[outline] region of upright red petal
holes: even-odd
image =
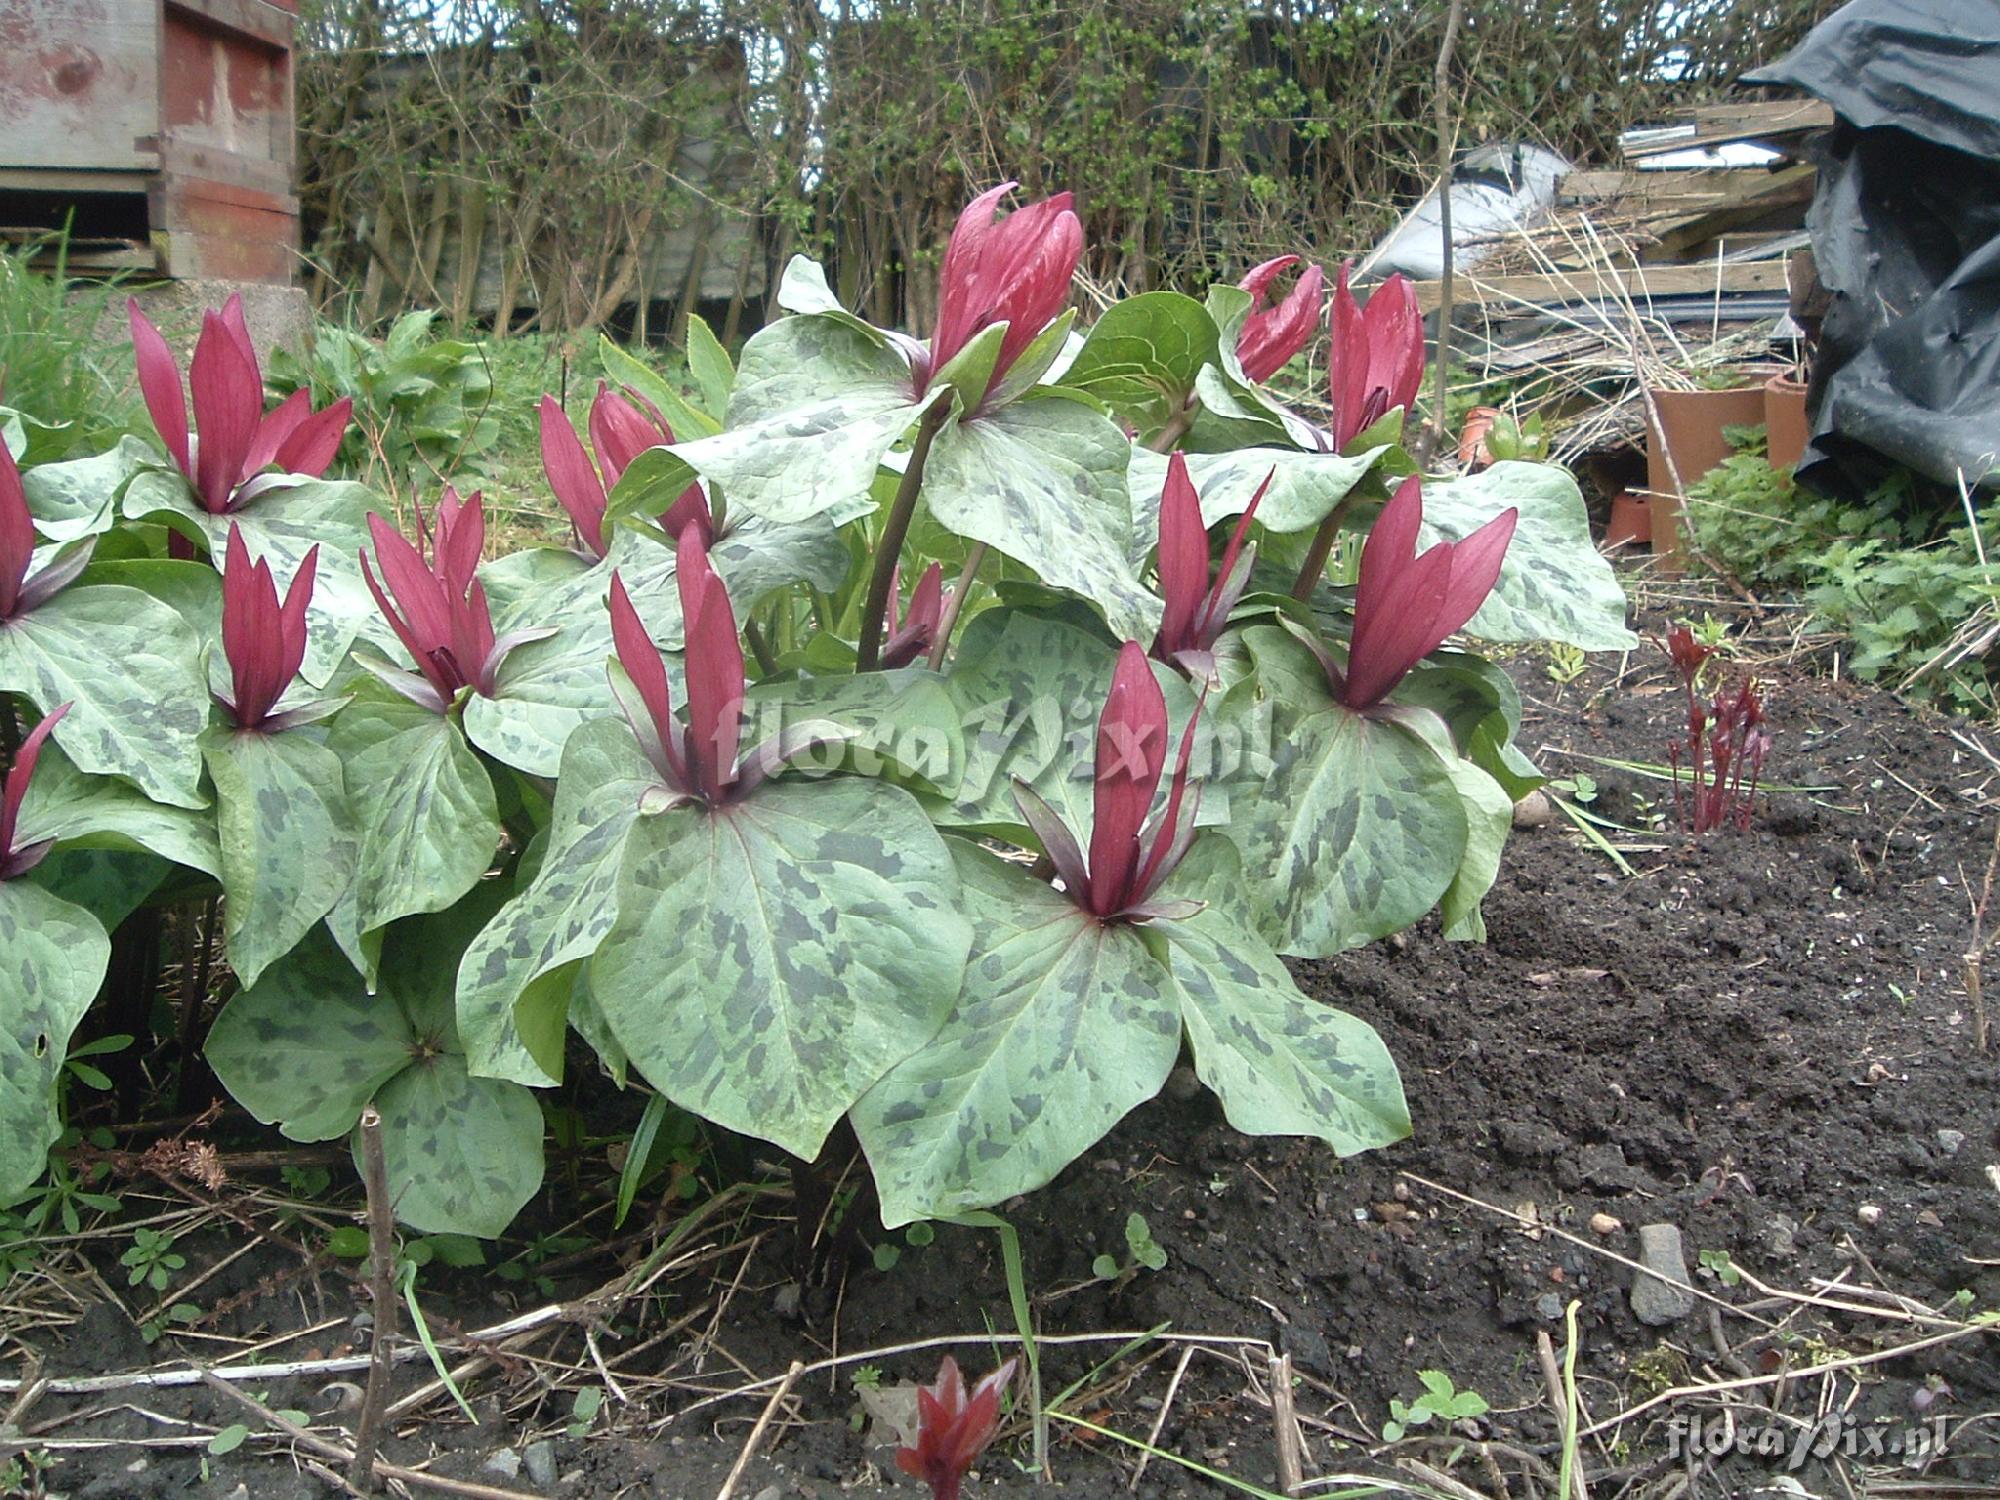
[[[67,701],[45,716],[20,744],[0,793],[0,880],[25,872],[34,861],[24,858],[26,852],[15,845],[19,811],[34,773],[43,744],[72,706]]]
[[[978,196],[963,211],[952,234],[941,270],[938,319],[919,384],[923,386],[976,335],[995,322],[1009,324],[988,388],[997,383],[1025,349],[1062,310],[1082,247],[1082,227],[1072,209],[1072,195],[1066,192],[1018,209],[997,223],[993,217],[999,201],[1018,184],[1009,182]]]
[[[284,399],[279,406],[263,416],[243,466],[243,478],[253,475],[268,467],[298,427],[311,416],[310,393],[302,387]]]
[[[540,433],[543,468],[557,500],[567,514],[583,546],[596,558],[605,555],[604,520],[607,503],[605,488],[566,414],[552,396],[544,395],[540,404]]]
[[[258,377],[261,405],[261,367],[245,319],[241,293],[232,293],[219,313],[222,324],[251,370]]]
[[[263,391],[258,376],[217,313],[207,313],[190,367],[190,385],[199,441],[195,456],[195,484],[203,507],[212,514],[225,513],[263,419]]]
[[[452,601],[463,599],[472,587],[484,547],[485,527],[482,492],[476,491],[462,501],[453,486],[446,485],[434,515],[432,542],[433,570],[439,582]]]
[[[1277,373],[1310,341],[1319,324],[1325,275],[1319,266],[1310,266],[1301,274],[1288,297],[1268,308],[1258,308],[1248,316],[1238,337],[1237,354],[1247,378],[1261,383]],[[1261,302],[1268,284],[1283,270],[1298,260],[1297,256],[1287,256],[1263,263],[1245,277],[1240,286]]]
[[[345,438],[351,415],[352,398],[342,398],[326,408],[309,416],[299,423],[277,449],[273,462],[282,473],[320,478],[332,462]]]
[[[1209,585],[1209,540],[1202,518],[1199,495],[1192,482],[1184,455],[1177,451],[1170,457],[1160,504],[1158,574],[1165,605],[1156,651],[1164,660],[1195,646],[1194,627]]]
[[[639,454],[650,448],[673,442],[672,430],[663,423],[655,424],[631,402],[600,379],[589,415],[590,440],[602,472],[603,486],[607,492],[616,485],[625,470]]]
[[[179,367],[161,334],[139,308],[136,299],[128,299],[128,320],[141,392],[156,430],[178,468],[192,482],[186,397]]]
[[[614,646],[620,664],[637,691],[653,728],[650,738],[636,724],[634,728],[643,745],[649,738],[659,746],[664,762],[655,764],[676,791],[695,796],[699,790],[691,780],[681,745],[681,729],[673,713],[669,681],[661,654],[637,613],[619,574],[614,570],[610,600]]]
[[[287,684],[302,669],[308,641],[307,614],[315,585],[320,546],[316,543],[308,552],[293,577],[280,614],[279,627],[283,642],[281,665],[284,680]]]
[[[1001,200],[1019,184],[1011,180],[977,196],[962,211],[950,237],[940,271],[938,316],[930,343],[928,371],[932,373],[946,365],[985,324],[983,317],[991,304],[983,277],[987,243],[996,229],[994,217]]]
[[[452,652],[467,683],[483,694],[490,696],[495,692],[494,659],[495,634],[492,627],[489,608],[482,584],[475,578],[464,596],[452,600]]]
[[[226,545],[222,584],[222,642],[233,680],[232,714],[240,730],[255,730],[265,721],[288,676],[282,674],[283,643],[280,607],[271,570],[265,561],[251,562],[239,525],[232,524]]]
[[[1510,508],[1458,542],[1446,544],[1451,555],[1451,572],[1447,599],[1438,623],[1438,638],[1426,649],[1426,654],[1468,624],[1497,584],[1504,558],[1518,524],[1518,508]]]
[[[1343,263],[1338,274],[1331,312],[1331,337],[1328,350],[1329,401],[1335,449],[1343,449],[1365,425],[1360,421],[1367,394],[1369,367],[1367,339],[1362,313],[1349,288],[1351,263]]]
[[[1276,477],[1274,467],[1255,491],[1249,504],[1240,516],[1228,542],[1196,623],[1199,647],[1203,649],[1213,646],[1248,581],[1248,569],[1240,578],[1236,576],[1250,527],[1262,500]]]
[[[1371,296],[1366,312],[1371,353],[1371,382],[1385,393],[1385,409],[1411,408],[1421,387],[1425,363],[1425,347],[1422,315],[1413,283],[1399,273],[1388,278]]]
[[[1134,641],[1125,643],[1098,726],[1095,763],[1094,818],[1089,857],[1090,886],[1088,909],[1098,917],[1114,915],[1127,904],[1139,869],[1139,837],[1161,776],[1167,750],[1167,718],[1164,697],[1143,649]]]
[[[684,529],[677,545],[677,577],[684,621],[686,689],[689,709],[687,752],[690,772],[711,804],[723,801],[736,777],[745,684],[744,661],[735,618],[724,586],[710,563],[698,526]]]
[[[32,559],[36,535],[20,472],[4,441],[0,439],[0,623],[13,617],[19,603],[20,591]]]

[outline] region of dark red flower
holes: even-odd
[[[1082,246],[1082,230],[1067,192],[1021,207],[997,222],[994,216],[1001,199],[1019,184],[1007,182],[979,196],[964,209],[951,236],[941,269],[938,319],[929,347],[917,357],[917,391],[920,396],[943,367],[985,328],[1003,321],[1009,325],[986,390],[990,392],[1033,340],[1063,311]]]
[[[206,311],[189,370],[197,440],[191,444],[187,403],[179,366],[164,340],[133,299],[128,302],[128,318],[142,394],[158,434],[181,473],[194,488],[204,509],[213,515],[229,511],[243,483],[272,465],[282,472],[320,477],[338,451],[352,410],[347,397],[315,414],[303,388],[266,414],[262,376],[244,319],[240,295],[232,295],[221,311]]]
[[[1349,265],[1342,264],[1334,296],[1329,361],[1332,448],[1340,452],[1360,434],[1396,408],[1410,408],[1421,385],[1424,366],[1424,330],[1414,287],[1405,277],[1396,274],[1376,288],[1363,310],[1349,291]]]
[[[885,639],[880,651],[879,664],[885,670],[905,666],[926,654],[933,644],[946,602],[941,565],[933,561],[921,576],[911,596],[900,623],[895,619],[899,594],[899,568],[893,571],[885,614]]]
[[[25,874],[41,861],[49,850],[52,841],[46,840],[33,844],[16,844],[18,815],[45,741],[73,705],[65,702],[46,715],[19,746],[0,792],[0,881]]]
[[[1272,281],[1300,260],[1295,254],[1270,259],[1251,270],[1238,285],[1253,297],[1253,309],[1239,332],[1236,353],[1244,373],[1251,381],[1262,383],[1282,369],[1312,339],[1320,324],[1324,274],[1319,266],[1310,266],[1300,274],[1289,296],[1268,306],[1262,305]]]
[[[1422,520],[1421,481],[1414,475],[1404,481],[1380,515],[1363,548],[1354,605],[1354,621],[1347,667],[1335,683],[1344,704],[1359,711],[1380,702],[1418,662],[1471,620],[1495,585],[1519,515],[1511,507],[1459,542],[1439,542],[1420,555],[1414,551]]]
[[[1201,667],[1201,657],[1211,652],[1249,581],[1254,563],[1255,547],[1245,545],[1249,526],[1276,472],[1269,473],[1238,520],[1211,584],[1209,539],[1200,504],[1183,455],[1177,451],[1171,455],[1161,501],[1158,573],[1166,608],[1152,654],[1171,665],[1184,656],[1194,657],[1193,666]]]
[[[914,1446],[899,1448],[896,1458],[901,1471],[930,1485],[933,1500],[958,1500],[964,1476],[997,1432],[1000,1400],[1014,1373],[1017,1361],[1011,1358],[977,1384],[968,1397],[956,1360],[946,1355],[933,1385],[918,1388],[917,1440]]]
[[[36,535],[20,472],[4,443],[0,441],[0,625],[31,612],[75,578],[89,561],[95,544],[93,539],[71,544],[30,578]]]
[[[617,393],[600,380],[587,422],[597,462],[595,467],[564,411],[554,397],[545,395],[540,404],[541,451],[545,473],[559,503],[569,517],[581,544],[593,557],[602,558],[608,544],[605,522],[609,494],[632,461],[649,448],[674,443],[673,430],[655,407],[636,392]],[[712,523],[705,493],[698,482],[687,487],[672,507],[658,519],[669,537],[676,540],[689,521],[698,522],[712,541]]]
[[[274,719],[272,708],[301,669],[307,645],[306,613],[314,586],[319,548],[314,545],[295,573],[282,606],[279,601],[274,576],[267,560],[251,562],[238,525],[231,523],[223,575],[222,641],[233,677],[233,695],[224,702],[240,731],[285,727]]]

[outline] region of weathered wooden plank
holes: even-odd
[[[0,163],[10,167],[146,169],[158,163],[152,140],[158,130],[160,14],[157,5],[143,3],[79,6],[72,0],[6,0],[5,46],[0,48]]]
[[[1717,292],[1784,292],[1788,289],[1783,261],[1754,261],[1728,264],[1647,266],[1624,269],[1585,269],[1549,274],[1502,275],[1487,277],[1461,271],[1454,279],[1454,305],[1541,306],[1628,297],[1642,305],[1649,296],[1711,295]],[[1438,308],[1440,282],[1424,281],[1415,284],[1421,310],[1427,313]]]

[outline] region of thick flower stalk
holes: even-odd
[[[609,494],[632,462],[647,449],[674,443],[673,430],[655,407],[636,392],[616,393],[600,380],[587,421],[596,465],[555,397],[544,395],[540,404],[540,447],[545,474],[557,499],[570,520],[582,548],[593,558],[603,558],[608,545],[605,522]],[[711,539],[713,530],[706,497],[699,483],[689,485],[659,522],[673,540],[689,522],[698,522]]]
[[[52,841],[45,840],[32,844],[17,843],[18,816],[45,741],[72,706],[66,702],[47,714],[19,746],[0,792],[0,881],[25,875],[39,863],[49,851]],[[0,712],[10,711],[0,704]]]
[[[30,613],[74,579],[89,561],[95,541],[72,544],[30,578],[36,535],[20,472],[4,443],[0,441],[0,625]]]
[[[994,219],[1000,201],[1019,184],[1009,181],[977,197],[964,209],[951,236],[941,268],[938,321],[928,347],[913,352],[917,394],[922,397],[940,371],[978,334],[995,323],[1007,323],[998,358],[982,395],[990,392],[1037,336],[1063,312],[1082,247],[1082,227],[1072,208],[1072,194],[1065,192],[1015,210],[1003,219]]]
[[[346,397],[315,413],[307,390],[300,388],[267,415],[261,370],[243,317],[241,295],[233,295],[220,311],[206,311],[184,389],[180,369],[162,336],[133,300],[128,303],[128,317],[142,394],[158,435],[207,513],[221,515],[242,502],[241,486],[268,468],[318,478],[331,463],[346,432],[352,404]],[[193,395],[194,435],[190,436],[187,393]]]
[[[1200,903],[1154,899],[1159,889],[1185,856],[1194,836],[1199,787],[1189,796],[1190,765],[1197,711],[1184,732],[1167,800],[1158,813],[1148,818],[1165,766],[1169,734],[1165,700],[1145,652],[1136,641],[1124,645],[1097,729],[1093,799],[1093,823],[1087,861],[1072,831],[1024,781],[1015,781],[1016,801],[1071,899],[1097,919],[1132,921],[1191,915]]]
[[[1259,264],[1238,285],[1253,298],[1253,308],[1239,332],[1236,349],[1238,360],[1247,378],[1260,384],[1269,380],[1309,343],[1320,325],[1325,277],[1320,266],[1308,266],[1299,276],[1288,296],[1265,303],[1274,280],[1300,260],[1297,255],[1286,255]]]
[[[1397,408],[1409,409],[1420,389],[1424,367],[1424,331],[1414,286],[1398,273],[1377,287],[1363,309],[1349,291],[1349,265],[1342,264],[1333,301],[1332,334],[1328,355],[1332,450],[1343,451],[1356,437]]]
[[[701,527],[684,528],[677,544],[676,579],[682,610],[685,649],[682,674],[688,712],[685,726],[675,713],[665,661],[633,604],[619,573],[613,573],[610,606],[616,662],[611,671],[611,685],[628,723],[668,794],[654,801],[654,811],[695,801],[717,809],[748,795],[788,760],[815,746],[846,737],[851,732],[817,721],[794,725],[743,755],[739,752],[747,688],[744,659],[732,604],[708,557]]]
[[[1423,516],[1420,480],[1414,475],[1403,482],[1379,516],[1364,545],[1354,603],[1353,630],[1345,672],[1323,657],[1337,694],[1350,709],[1365,710],[1382,701],[1415,665],[1471,620],[1494,587],[1518,520],[1518,511],[1511,507],[1459,542],[1438,542],[1420,555],[1415,550]]]
[[[899,623],[895,614],[900,582],[899,571],[892,573],[889,601],[884,621],[885,635],[878,664],[885,670],[908,665],[928,653],[933,646],[949,597],[943,586],[941,565],[933,561],[924,571],[912,593]]]
[[[1171,454],[1161,500],[1158,575],[1166,607],[1152,654],[1162,661],[1206,676],[1213,648],[1250,579],[1255,557],[1255,544],[1246,545],[1247,534],[1258,507],[1274,477],[1275,468],[1260,485],[1236,525],[1211,582],[1209,537],[1202,518],[1200,499],[1190,477],[1185,458],[1179,451]]]
[[[231,524],[223,573],[222,643],[232,674],[232,694],[218,698],[241,732],[278,731],[290,726],[290,715],[272,713],[274,706],[303,665],[307,642],[306,614],[315,583],[319,546],[311,548],[294,575],[282,605],[268,560],[251,561],[239,526]]]
[[[476,492],[465,502],[448,485],[429,522],[419,513],[431,549],[430,561],[377,513],[367,516],[380,583],[365,551],[360,555],[364,579],[382,614],[415,661],[418,676],[392,668],[370,666],[379,676],[417,703],[440,713],[447,711],[463,688],[492,697],[500,664],[514,647],[554,633],[547,629],[521,630],[496,641],[483,587],[476,576],[485,536],[482,496]]]
[[[934,1500],[958,1500],[964,1476],[997,1433],[1000,1401],[1016,1369],[1017,1361],[1011,1358],[978,1382],[969,1395],[956,1361],[947,1354],[932,1385],[918,1388],[917,1434],[915,1445],[898,1449],[896,1460],[901,1471],[928,1484]]]

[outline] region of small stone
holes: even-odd
[[[1925,1227],[1936,1228],[1943,1228],[1943,1222],[1941,1218],[1934,1210],[1924,1209],[1917,1214],[1917,1222]]]
[[[1967,1137],[1963,1132],[1952,1129],[1939,1129],[1936,1133],[1937,1144],[1946,1156],[1955,1156],[1963,1146]]]
[[[531,1482],[545,1489],[555,1486],[558,1477],[552,1441],[542,1440],[529,1445],[522,1455],[523,1466]]]
[[[1202,1085],[1199,1077],[1193,1068],[1183,1065],[1173,1068],[1162,1090],[1171,1103],[1187,1103],[1193,1100],[1201,1093]]]
[[[521,1470],[522,1462],[520,1455],[510,1448],[504,1448],[492,1454],[483,1465],[483,1469],[509,1479],[516,1477]]]
[[[754,1500],[782,1500],[783,1492],[781,1486],[772,1483],[756,1493]]]
[[[1392,1196],[1398,1203],[1407,1203],[1411,1201],[1412,1193],[1406,1182],[1398,1180],[1392,1190]]]
[[[1784,1215],[1773,1215],[1765,1224],[1762,1234],[1762,1244],[1767,1254],[1775,1259],[1788,1259],[1796,1254],[1796,1235],[1799,1227],[1795,1221]]]
[[[1857,1219],[1865,1226],[1873,1226],[1879,1223],[1883,1213],[1879,1206],[1871,1204],[1863,1204],[1857,1210]]]
[[[1589,1226],[1592,1232],[1600,1236],[1608,1236],[1620,1232],[1624,1226],[1619,1219],[1607,1213],[1597,1212],[1590,1217]]]
[[[1548,1321],[1556,1321],[1563,1317],[1564,1306],[1561,1297],[1555,1293],[1545,1293],[1537,1299],[1535,1306],[1539,1316]]]
[[[1689,1280],[1680,1231],[1672,1224],[1649,1224],[1638,1228],[1638,1260],[1643,1269],[1635,1275],[1629,1298],[1635,1317],[1649,1326],[1666,1326],[1691,1314],[1697,1301]]]
[[[1538,789],[1530,792],[1514,805],[1512,817],[1513,826],[1517,829],[1531,829],[1546,825],[1552,818],[1552,807],[1546,794]]]

